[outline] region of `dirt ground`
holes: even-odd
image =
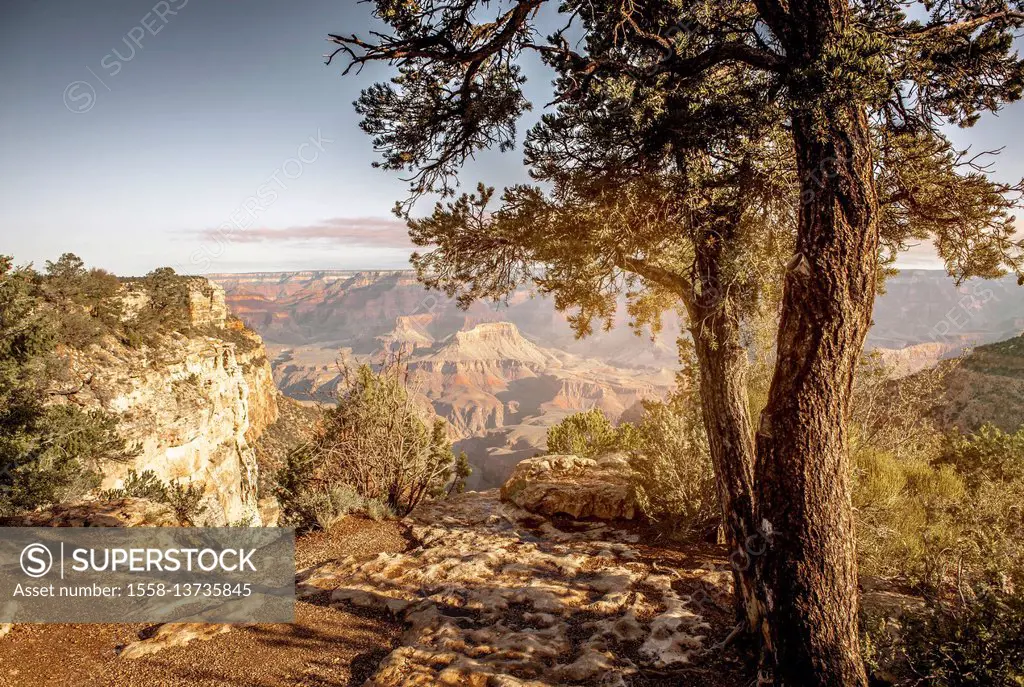
[[[265,687],[287,685],[344,687],[362,684],[397,640],[402,628],[390,618],[361,611],[346,612],[318,604],[317,598],[296,604],[296,622],[291,625],[261,625],[239,628],[208,641],[197,641],[136,660],[117,660],[117,650],[153,628],[149,625],[17,625],[0,642],[0,687],[141,687],[229,685]],[[298,569],[333,558],[401,552],[410,548],[404,527],[394,522],[375,522],[350,517],[328,533],[316,533],[297,540]]]
[[[404,626],[387,614],[355,606],[331,607],[326,594],[297,602],[295,624],[239,627],[205,641],[193,641],[185,646],[167,648],[148,656],[131,660],[118,658],[119,649],[151,633],[157,625],[15,625],[7,636],[0,639],[0,687],[212,687],[221,685],[263,687],[298,685],[310,687],[357,687],[375,672],[383,659],[398,645]],[[297,569],[303,569],[351,556],[367,560],[381,553],[403,553],[414,548],[406,526],[395,522],[379,522],[349,517],[327,533],[318,532],[297,540]],[[665,670],[643,670],[630,681],[631,687],[742,687],[750,683],[751,661],[738,646],[714,652],[693,664]],[[655,561],[666,569],[676,569],[678,592],[692,594],[695,588],[684,571],[723,565],[722,550],[716,546],[678,548],[645,532],[636,548],[643,563]],[[701,610],[713,628],[709,643],[721,642],[729,633],[732,620],[731,610],[711,602]],[[559,523],[568,530],[573,523]]]

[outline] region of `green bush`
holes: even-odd
[[[101,491],[99,497],[108,500],[116,500],[124,498],[140,498],[162,503],[167,503],[169,497],[167,484],[161,481],[153,471],[147,470],[140,474],[133,470],[129,470],[120,488]]]
[[[277,496],[283,511],[282,521],[301,530],[318,529],[327,531],[349,514],[362,513],[375,520],[386,519],[395,517],[394,511],[380,500],[362,497],[352,486],[341,483],[328,484],[317,479],[316,459],[306,451],[294,451],[287,457],[284,467],[279,471]]]
[[[963,475],[972,489],[977,489],[986,482],[1007,483],[1024,478],[1024,428],[1013,434],[1009,434],[990,424],[986,424],[980,428],[978,432],[970,435],[955,434],[948,436],[943,453],[937,462],[954,466]]]
[[[456,457],[454,465],[452,469],[452,478],[448,488],[448,495],[465,493],[468,478],[472,473],[472,468],[469,463],[468,456],[463,450]]]
[[[183,484],[178,481],[168,484],[159,479],[153,471],[147,470],[139,474],[134,470],[129,470],[120,488],[101,491],[98,497],[108,500],[116,500],[126,498],[140,498],[171,506],[180,524],[184,526],[197,526],[199,517],[207,511],[207,506],[200,504],[204,498],[205,488],[202,483],[191,483]]]
[[[588,411],[570,415],[547,431],[547,453],[554,455],[573,455],[590,458],[620,450],[625,436],[615,428],[600,409],[595,408]]]
[[[854,499],[861,573],[912,585],[925,598],[926,610],[905,609],[900,619],[868,618],[865,648],[877,673],[896,685],[910,685],[1022,687],[1024,679],[1024,547],[1024,431],[1011,435],[987,425],[974,435],[944,434],[933,424],[928,402],[935,385],[920,376],[899,384],[886,383],[873,413],[862,412],[868,405],[863,398],[855,400],[855,421],[852,425],[855,470]]]
[[[621,451],[629,456],[630,478],[639,507],[649,520],[660,524],[677,539],[704,538],[716,529],[720,520],[720,511],[712,466],[699,406],[688,401],[678,393],[666,402],[645,401],[639,424],[623,423],[615,427],[600,410],[594,409],[567,417],[548,431],[548,454],[595,457]]]
[[[941,436],[933,451],[919,453],[861,450],[854,453],[856,471],[853,496],[858,525],[858,547],[862,573],[901,580],[930,595],[940,595],[955,585],[986,584],[1004,579],[1024,585],[1024,469],[1017,469],[1023,432],[1011,436],[988,426],[976,434]]]
[[[375,521],[389,520],[397,517],[393,510],[386,504],[378,500],[372,499],[367,499],[364,505],[363,509],[367,517]]]
[[[667,402],[644,402],[645,412],[633,435],[630,459],[638,504],[649,519],[665,526],[676,539],[705,538],[716,530],[721,520],[720,507],[713,468],[699,407],[676,397]]]
[[[902,668],[902,684],[941,687],[1021,687],[1024,683],[1024,595],[987,590],[965,605],[933,604],[923,616],[911,617],[906,623],[896,665]]]
[[[0,509],[7,513],[28,511],[81,497],[99,485],[101,477],[99,471],[102,462],[129,460],[134,455],[117,433],[117,417],[101,411],[84,411],[76,406],[60,405],[39,408],[21,433],[20,440],[6,442],[3,471],[0,475],[0,488],[5,496],[0,502]]]
[[[142,288],[146,295],[146,301],[136,314],[123,324],[123,340],[130,346],[156,345],[161,334],[172,331],[186,332],[191,329],[189,310],[189,289],[187,279],[177,275],[172,268],[165,267],[154,270],[141,279],[134,280],[134,283]]]
[[[101,269],[87,269],[81,259],[70,253],[65,253],[55,262],[47,261],[45,276],[41,283],[41,295],[51,307],[51,312],[62,343],[77,349],[82,349],[101,340],[106,335],[114,332],[120,327],[123,311],[117,295],[120,288],[120,282],[115,276]]]
[[[856,472],[853,501],[857,518],[858,550],[861,572],[868,575],[899,579],[924,591],[936,591],[948,577],[950,565],[955,565],[966,544],[963,540],[964,533],[955,516],[967,494],[962,478],[950,467],[937,467],[921,458],[897,458],[890,452],[862,450],[854,454]]]
[[[345,373],[337,405],[325,412],[315,437],[309,444],[289,454],[282,469],[278,472],[276,492],[288,522],[298,527],[328,527],[340,517],[356,509],[382,517],[389,511],[402,517],[425,499],[438,498],[460,490],[469,472],[468,461],[453,456],[445,422],[439,419],[430,422],[409,385],[406,372],[395,365],[387,365],[376,373],[368,365]],[[349,493],[357,495],[360,501],[348,498]],[[382,507],[367,505],[376,502]]]

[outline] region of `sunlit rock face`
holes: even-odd
[[[531,458],[517,464],[510,478],[501,488],[501,498],[529,512],[547,516],[569,516],[575,518],[595,518],[605,520],[631,520],[639,516],[639,512],[629,480],[630,469],[627,459],[622,454],[612,454],[595,460],[571,455],[562,456],[554,455]]]
[[[156,345],[132,349],[112,340],[71,354],[71,375],[82,384],[69,400],[86,408],[100,408],[118,414],[122,433],[138,454],[129,462],[104,465],[103,489],[120,487],[129,470],[154,472],[163,482],[202,483],[205,495],[203,523],[215,525],[246,520],[259,525],[260,519],[256,495],[257,465],[251,445],[277,417],[277,395],[262,339],[235,320],[228,320],[222,288],[202,278],[188,278],[192,334],[173,333],[162,337]]]

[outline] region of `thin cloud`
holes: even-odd
[[[245,243],[326,242],[340,245],[379,248],[412,249],[405,223],[398,220],[378,218],[334,218],[315,225],[290,227],[281,229],[255,227],[233,231],[227,237],[223,229],[209,229],[198,232],[203,239],[216,240],[226,238],[232,242]]]

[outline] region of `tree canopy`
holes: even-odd
[[[957,151],[945,135],[948,126],[968,126],[1022,96],[1024,63],[1013,50],[1013,35],[1024,26],[1023,3],[1016,0],[835,2],[831,0],[752,1],[512,0],[375,0],[375,13],[388,27],[367,37],[330,35],[350,71],[379,60],[395,66],[398,75],[363,92],[356,105],[381,157],[380,167],[408,172],[411,195],[396,211],[410,219],[411,236],[429,251],[413,258],[423,280],[463,299],[498,297],[529,280],[575,313],[572,324],[585,335],[595,319],[607,325],[623,292],[637,322],[655,322],[661,309],[681,303],[690,316],[700,366],[704,417],[732,544],[759,533],[769,543],[750,575],[736,571],[751,629],[761,629],[780,684],[867,684],[857,646],[856,599],[846,421],[854,378],[883,265],[913,241],[931,240],[956,279],[1022,271],[1022,242],[1014,236],[1012,218],[1023,186],[991,179],[986,157]],[[427,194],[458,195],[458,173],[465,161],[484,148],[514,149],[518,118],[529,109],[521,57],[535,53],[554,72],[554,100],[525,140],[526,162],[537,184],[506,188],[496,209],[488,187],[440,206],[427,218],[411,219],[412,200]],[[752,316],[779,312],[776,369],[755,431],[746,408],[744,332]]]

